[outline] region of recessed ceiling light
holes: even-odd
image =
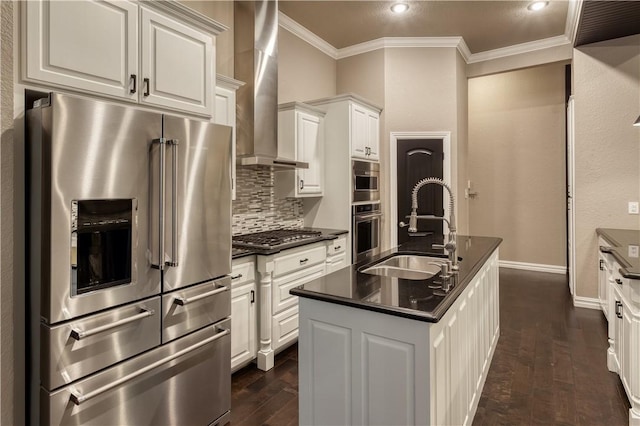
[[[392,12],[399,14],[405,12],[409,9],[409,5],[406,3],[400,2],[396,2],[398,3],[394,3],[391,7]]]
[[[537,11],[541,10],[547,6],[549,2],[547,1],[535,1],[531,3],[530,3],[527,8],[532,11]]]

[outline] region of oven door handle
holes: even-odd
[[[70,332],[71,337],[78,341],[84,338],[92,336],[112,329],[123,325],[137,321],[155,314],[154,310],[143,309],[141,313],[130,317],[95,328],[87,330],[83,330],[75,328],[72,328],[71,333]]]
[[[230,334],[230,330],[217,327],[218,333],[191,346],[177,352],[167,357],[146,366],[130,374],[92,391],[83,393],[75,389],[71,391],[70,399],[75,405],[79,405],[108,391],[124,383],[132,380],[154,369],[172,361],[188,353],[196,350],[212,342]]]
[[[355,215],[354,218],[356,222],[358,222],[375,218],[381,217],[384,214],[382,213],[372,213],[374,214],[360,215]]]

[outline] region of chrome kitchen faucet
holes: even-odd
[[[456,226],[455,215],[455,203],[454,196],[449,186],[441,179],[433,177],[423,179],[416,183],[412,191],[411,200],[412,201],[411,212],[409,216],[409,223],[400,222],[398,226],[403,227],[408,226],[408,232],[411,234],[417,232],[417,219],[438,220],[443,220],[449,225],[449,233],[446,244],[442,245],[433,243],[432,248],[446,250],[451,264],[451,269],[454,271],[458,270]],[[444,216],[426,215],[417,215],[418,203],[417,194],[421,188],[428,184],[436,184],[445,188],[448,192],[450,201],[449,206],[450,215],[448,220]]]

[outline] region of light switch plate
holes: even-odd
[[[638,258],[639,256],[640,247],[637,245],[629,245],[628,248],[628,256],[631,258]]]
[[[639,214],[639,203],[637,202],[629,202],[628,205],[628,213],[631,214]]]

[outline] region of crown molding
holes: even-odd
[[[519,44],[506,47],[472,54],[467,61],[468,64],[487,61],[510,56],[522,54],[550,48],[572,44],[571,40],[566,35],[563,35]]]
[[[475,53],[471,53],[464,39],[458,36],[452,37],[385,37],[338,49],[333,46],[281,12],[279,12],[279,25],[332,58],[336,60],[345,58],[381,49],[390,48],[424,47],[431,48],[439,47],[456,48],[467,64],[475,63],[557,47],[573,44],[583,0],[569,0],[567,16],[564,35],[562,35],[492,50]]]
[[[279,26],[285,29],[324,53],[334,59],[338,59],[338,50],[330,44],[307,29],[283,13],[279,11],[278,20]]]
[[[466,61],[470,54],[470,52],[462,37],[456,36],[454,37],[389,37],[381,38],[340,49],[338,51],[337,59],[341,59],[352,56],[380,49],[389,48],[426,47],[431,48],[443,47],[448,48],[457,48]]]

